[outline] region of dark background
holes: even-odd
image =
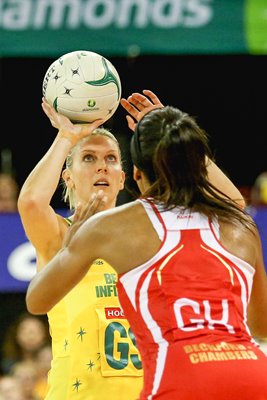
[[[225,171],[239,188],[251,187],[258,174],[267,169],[267,129],[266,125],[267,113],[267,56],[232,55],[206,56],[180,56],[141,56],[136,58],[114,57],[107,57],[113,63],[121,77],[123,98],[134,92],[148,89],[153,90],[164,104],[176,106],[196,117],[198,123],[209,133],[211,146],[215,153],[218,165]],[[42,81],[46,70],[57,57],[48,59],[32,58],[0,58],[1,123],[0,149],[11,148],[13,159],[13,167],[18,184],[21,185],[31,170],[44,154],[52,142],[56,132],[41,109]],[[25,293],[0,294],[0,332],[2,337],[6,327],[25,307]],[[126,164],[126,170],[128,177],[128,185],[132,185],[128,146],[131,135],[126,123],[125,112],[120,106],[107,125],[117,137],[121,143]],[[63,207],[60,189],[53,198],[53,206],[57,208]],[[130,200],[131,196],[126,191],[119,197],[119,203]]]
[[[122,84],[122,96],[126,97],[134,91],[140,91],[145,88],[152,90],[158,95],[163,103],[176,106],[196,117],[198,122],[209,134],[211,146],[215,152],[217,163],[239,187],[250,187],[259,173],[267,169],[267,135],[266,128],[267,106],[266,102],[267,82],[267,56],[234,55],[192,56],[140,56],[136,58],[116,57],[107,57],[113,63],[120,75]],[[19,186],[21,186],[26,177],[51,144],[56,132],[41,109],[42,81],[47,68],[58,57],[46,59],[36,58],[5,58],[0,61],[0,74],[2,101],[2,119],[1,148],[11,148],[13,156],[13,164]],[[131,186],[131,166],[129,160],[128,146],[131,135],[125,120],[126,113],[120,105],[114,116],[107,125],[118,138],[123,146],[126,160],[126,171]],[[58,208],[63,205],[59,191],[53,199],[53,205]],[[122,196],[120,202],[128,201],[128,194]]]

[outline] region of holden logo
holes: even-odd
[[[89,99],[87,103],[88,107],[92,107],[91,108],[95,106],[96,105],[96,101],[92,99]]]

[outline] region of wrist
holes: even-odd
[[[58,132],[58,137],[67,139],[71,143],[72,147],[76,145],[77,141],[77,137],[74,137],[76,136],[67,130],[61,129]]]

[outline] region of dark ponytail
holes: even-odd
[[[133,162],[146,176],[152,185],[150,194],[157,199],[169,204],[182,204],[186,206],[190,205],[190,200],[196,187],[201,181],[203,175],[206,176],[205,156],[209,151],[205,132],[201,130],[195,122],[192,117],[176,108],[169,106],[151,111],[137,125],[136,131],[132,138],[131,147],[131,153]],[[187,195],[183,190],[185,188]]]
[[[131,154],[133,162],[145,175],[152,186],[141,197],[149,197],[156,201],[164,203],[165,208],[170,209],[176,206],[193,209],[212,217],[217,215],[226,220],[231,220],[237,222],[241,220],[247,222],[246,216],[236,203],[209,182],[208,178],[207,163],[212,157],[208,142],[208,137],[205,131],[201,129],[194,118],[174,107],[168,106],[162,108],[154,109],[143,117],[138,123],[131,142]]]

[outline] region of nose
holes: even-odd
[[[102,160],[98,160],[97,167],[97,172],[107,171],[107,165],[104,159]]]

